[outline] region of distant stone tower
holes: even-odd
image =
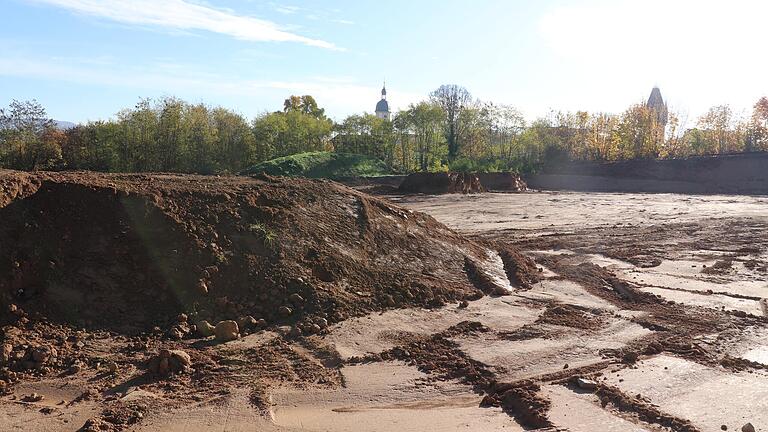
[[[658,124],[665,127],[667,123],[668,119],[668,109],[666,104],[663,99],[659,87],[654,87],[647,102],[646,106],[654,112],[657,118]]]
[[[381,92],[381,100],[376,104],[375,113],[376,117],[387,120],[390,120],[391,113],[388,105],[386,87],[385,82]]]

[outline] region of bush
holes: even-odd
[[[347,153],[323,152],[311,152],[276,158],[256,165],[242,172],[242,174],[249,175],[263,173],[278,176],[297,176],[313,178],[371,177],[393,174],[382,160],[367,156]]]

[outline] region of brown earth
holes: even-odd
[[[25,173],[0,171],[0,312],[2,357],[0,361],[0,393],[9,392],[16,398],[13,388],[58,376],[87,377],[83,394],[68,403],[92,400],[97,413],[81,430],[121,430],[132,427],[154,408],[169,409],[224,396],[241,385],[251,389],[249,398],[257,409],[269,409],[267,386],[275,382],[338,386],[337,354],[314,347],[311,355],[286,341],[324,332],[335,323],[377,311],[407,307],[433,308],[483,296],[484,292],[504,293],[502,286],[477,285],[478,275],[489,280],[485,267],[495,252],[487,245],[466,239],[433,219],[329,181],[277,178],[211,177],[163,174],[112,175],[88,173]],[[214,324],[225,319],[236,322],[232,339],[254,332],[265,342],[231,351],[212,345],[198,325],[204,320]],[[519,280],[526,281],[521,270],[532,268],[531,260],[520,255],[510,258],[508,251],[504,263],[515,267]],[[166,402],[155,407],[128,397],[137,390],[163,396]]]
[[[656,159],[601,162],[568,162],[545,167],[543,172],[527,176],[526,181],[532,188],[544,190],[600,191],[605,192],[634,192],[704,194],[768,194],[768,173],[765,168],[768,163],[768,152],[754,152],[733,154],[704,156],[696,156],[680,159]]]
[[[448,193],[474,193],[482,191],[505,192],[523,192],[528,190],[527,184],[520,175],[510,172],[493,172],[489,173],[420,173],[412,176],[398,175],[371,177],[349,177],[334,179],[341,183],[373,195],[400,195],[404,193],[433,193],[437,194]],[[410,177],[405,190],[399,187]],[[469,179],[469,185],[456,184],[465,182]]]
[[[436,306],[474,294],[475,289],[463,271],[465,260],[483,262],[487,250],[453,232],[425,215],[411,212],[328,181],[291,180],[265,177],[258,179],[156,175],[36,174],[6,173],[2,175],[5,205],[0,209],[0,243],[13,246],[0,249],[0,300],[5,311],[10,303],[54,321],[133,333],[172,323],[180,312],[189,314],[191,323],[203,318],[213,321],[251,316],[265,319],[268,324],[320,317],[334,323],[352,315],[404,305]]]
[[[285,179],[156,175],[36,174],[2,173],[0,183],[7,196],[0,211],[0,244],[14,246],[0,251],[3,315],[0,367],[0,430],[30,425],[29,430],[243,431],[248,430],[516,430],[697,431],[739,428],[749,421],[759,429],[768,422],[767,321],[762,312],[768,244],[765,218],[729,214],[732,204],[706,201],[707,211],[719,218],[700,216],[647,225],[641,213],[611,212],[560,229],[552,224],[596,203],[580,196],[572,214],[553,210],[556,219],[522,222],[506,203],[540,199],[535,193],[495,197],[494,229],[478,229],[473,219],[455,214],[455,208],[486,215],[484,196],[414,198],[401,201],[413,208],[425,203],[457,231],[445,227],[433,218],[330,182]],[[239,321],[241,337],[223,344],[194,333],[198,318],[215,323],[224,319]],[[598,197],[614,207],[633,197]],[[547,195],[547,206],[561,206],[560,197]],[[733,398],[712,398],[711,394],[733,394]],[[507,229],[519,222],[526,230]]]
[[[448,173],[414,173],[407,176],[399,186],[399,191],[405,193],[440,194],[470,194],[483,192],[485,189],[476,174],[456,172]]]

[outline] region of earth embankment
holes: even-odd
[[[572,162],[547,168],[542,173],[527,176],[525,180],[531,188],[542,190],[562,190],[608,192],[688,193],[695,194],[768,194],[768,153],[747,153],[741,154],[693,157],[684,159],[652,160],[635,160],[604,163],[582,162]]]

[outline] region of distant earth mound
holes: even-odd
[[[381,176],[393,174],[383,161],[372,157],[357,154],[329,152],[311,152],[276,158],[256,165],[240,173],[246,175],[265,174],[275,176],[282,176],[316,178],[330,178],[334,179],[350,177],[364,177]]]
[[[464,194],[485,192],[485,190],[476,173],[468,173],[452,172],[450,173],[414,173],[407,176],[399,186],[399,191],[407,193],[441,194],[448,193],[460,193]]]
[[[459,235],[425,214],[415,213],[330,181],[270,177],[213,177],[182,175],[67,173],[38,174],[0,171],[0,322],[16,319],[9,311],[18,307],[31,317],[84,327],[139,334],[158,326],[167,329],[181,312],[188,315],[191,323],[204,318],[213,322],[250,316],[268,323],[336,322],[373,311],[410,306],[431,307],[511,289],[509,280],[520,280],[519,269],[532,268]]]

